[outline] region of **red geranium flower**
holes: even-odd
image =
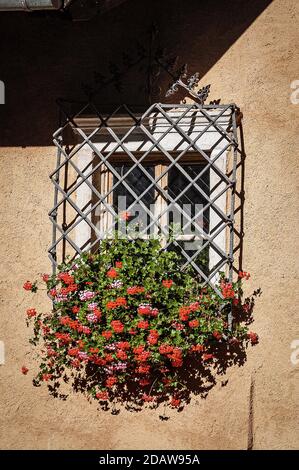
[[[137,373],[142,374],[148,374],[150,371],[150,365],[146,365],[144,364],[139,366],[138,366],[136,370]]]
[[[154,345],[158,342],[159,334],[157,330],[150,330],[150,333],[147,339],[147,342],[152,345]]]
[[[206,361],[211,359],[215,357],[213,356],[215,355],[206,353],[202,355],[203,362],[204,361]]]
[[[132,216],[132,214],[130,212],[126,211],[124,211],[120,216],[121,219],[125,221],[128,221]]]
[[[189,319],[189,315],[191,312],[191,311],[190,307],[189,307],[184,306],[179,309],[179,315],[181,320],[183,321],[187,321]]]
[[[170,403],[171,406],[177,408],[179,407],[181,403],[181,399],[173,397]]]
[[[226,283],[225,281],[221,281],[220,288],[221,286],[221,292],[225,300],[226,299],[234,299],[235,297],[235,293],[234,291],[231,283]]]
[[[141,362],[145,362],[150,358],[151,354],[149,351],[144,351],[139,354],[135,356],[136,361]]]
[[[117,378],[114,376],[109,377],[106,381],[106,387],[110,388],[114,386],[117,382]]]
[[[141,329],[147,329],[149,325],[148,321],[144,321],[142,320],[138,322],[137,327]]]
[[[68,355],[73,356],[77,356],[77,355],[79,352],[80,351],[79,348],[70,348],[68,351]]]
[[[30,281],[26,281],[23,286],[24,289],[28,291],[31,291],[33,286],[33,285]]]
[[[118,333],[122,333],[124,329],[124,327],[123,323],[119,320],[112,320],[111,322],[111,326],[114,331],[114,332]]]
[[[130,343],[127,341],[121,341],[123,342],[118,342],[117,345],[118,348],[124,350],[129,350],[130,348]]]
[[[62,272],[58,274],[57,278],[62,281],[67,285],[74,284],[75,281],[73,276],[71,275],[67,272]]]
[[[53,288],[49,291],[49,295],[52,297],[55,297],[57,294],[57,290],[54,288]]]
[[[192,328],[197,328],[199,325],[199,320],[195,319],[190,321],[189,322],[189,326]]]
[[[21,370],[22,374],[27,375],[27,374],[29,370],[26,366],[22,366]]]
[[[117,358],[123,361],[127,360],[128,357],[125,351],[121,350],[118,350],[116,353]]]
[[[44,274],[42,275],[42,279],[44,282],[48,282],[48,281],[50,277],[48,274]]]
[[[139,286],[135,286],[127,288],[127,293],[131,295],[135,295],[138,294],[143,293],[145,289],[143,288],[145,287]]]
[[[71,362],[71,366],[75,368],[77,368],[81,367],[81,363],[79,359],[75,358],[77,359],[73,359]]]
[[[52,379],[52,374],[46,373],[45,372],[42,376],[42,380],[47,382],[48,381]]]
[[[258,342],[258,338],[259,340],[257,333],[251,332],[250,331],[247,335],[247,336],[250,340],[252,345],[257,344]]]
[[[220,340],[222,338],[222,334],[218,331],[214,331],[213,333],[213,337],[218,340]]]
[[[162,280],[162,283],[163,287],[167,288],[171,288],[171,287],[173,283],[173,281],[171,280]]]
[[[139,354],[144,351],[145,347],[144,345],[140,345],[138,346],[133,349],[134,354]]]
[[[28,309],[26,312],[28,317],[31,318],[37,315],[37,313],[36,309],[32,308],[33,309]]]
[[[160,355],[161,354],[168,354],[172,353],[174,348],[172,348],[174,347],[168,344],[162,344],[159,348]]]
[[[240,279],[245,278],[245,280],[248,280],[250,277],[250,273],[248,272],[243,271],[239,271],[238,276]]]
[[[114,360],[112,355],[108,353],[109,354],[105,354],[105,361],[108,362],[113,362],[113,360]]]
[[[107,273],[107,275],[108,277],[113,279],[117,277],[118,275],[117,271],[113,268],[110,268]]]
[[[115,266],[117,269],[121,269],[123,265],[124,264],[120,261],[116,261]]]
[[[62,345],[70,343],[72,341],[71,337],[69,333],[55,333],[55,337],[60,340],[59,341]]]
[[[195,344],[197,345],[193,345],[191,348],[191,351],[194,352],[202,352],[204,350],[204,346],[200,344]]]
[[[109,330],[105,331],[104,332],[103,330],[102,335],[105,339],[110,339],[112,335],[112,332]]]
[[[95,396],[96,396],[97,399],[104,401],[108,400],[109,394],[108,396],[108,392],[104,391],[100,391],[102,392],[97,392]]]

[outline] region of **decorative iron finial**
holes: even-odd
[[[166,97],[173,95],[179,90],[179,86],[186,90],[188,94],[193,100],[197,102],[202,106],[208,97],[210,90],[210,85],[205,86],[197,91],[193,90],[197,87],[199,80],[199,74],[198,72],[188,78],[187,71],[187,64],[183,64],[185,65],[177,72],[177,77],[176,81],[172,84],[166,93]]]

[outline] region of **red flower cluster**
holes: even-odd
[[[43,342],[41,349],[42,365],[37,376],[37,382],[63,379],[63,374],[74,373],[88,384],[88,393],[101,402],[123,396],[123,389],[131,400],[131,392],[138,397],[138,403],[157,400],[157,404],[167,399],[169,405],[178,409],[187,396],[183,388],[188,379],[176,369],[183,367],[184,359],[188,365],[202,361],[203,366],[210,367],[217,346],[213,339],[231,344],[235,341],[247,345],[246,337],[254,344],[258,342],[258,336],[236,320],[242,316],[235,315],[233,332],[228,328],[226,307],[231,299],[235,304],[240,298],[240,304],[233,311],[237,313],[242,310],[241,296],[242,279],[248,279],[250,275],[244,271],[239,273],[239,280],[231,283],[222,275],[217,285],[225,300],[216,294],[210,285],[202,289],[188,272],[179,272],[174,254],[162,251],[158,241],[151,254],[151,241],[128,241],[120,240],[107,245],[96,255],[84,254],[74,262],[67,262],[57,276],[44,275],[43,279],[54,302],[52,312],[38,314],[34,308],[28,308],[27,315],[34,325],[34,344],[40,337]],[[23,289],[37,291],[37,282],[26,281]],[[26,375],[28,370],[24,365],[21,372]],[[86,285],[93,284],[93,289],[88,291]],[[253,305],[250,298],[246,304]],[[89,373],[93,374],[89,382]]]
[[[45,372],[42,376],[42,380],[47,382],[48,381],[52,379],[52,374],[46,373]]]
[[[138,366],[136,370],[137,373],[142,374],[147,374],[149,373],[151,368],[150,365],[147,365],[143,364],[139,366]]]
[[[171,280],[162,280],[162,283],[163,287],[167,288],[171,288],[172,284],[173,286],[173,281]]]
[[[153,345],[157,344],[159,336],[159,334],[157,330],[153,329],[151,329],[149,335],[148,334],[147,340],[148,344]]]
[[[74,277],[67,272],[62,272],[57,275],[57,280],[58,278],[61,282],[62,280],[64,284],[69,285],[76,283]]]
[[[60,324],[64,326],[66,326],[80,333],[89,334],[91,333],[91,329],[90,328],[86,326],[81,324],[78,320],[74,320],[67,316],[64,316],[60,318]]]
[[[181,320],[184,321],[188,321],[190,313],[193,312],[195,312],[199,310],[200,306],[199,302],[194,302],[187,306],[182,306],[179,310],[179,315]]]
[[[119,320],[112,320],[111,322],[111,326],[114,332],[117,333],[122,333],[124,329],[124,327],[123,323]]]
[[[104,391],[100,391],[102,392],[97,392],[95,396],[96,396],[97,399],[104,401],[108,400],[109,397],[108,392]]]
[[[202,355],[202,357],[203,361],[207,361],[214,358],[215,357],[214,355],[210,353],[210,354],[208,353],[206,353]]]
[[[135,286],[127,288],[127,293],[131,295],[134,295],[142,293],[145,291],[144,287]]]
[[[76,292],[78,289],[78,288],[77,284],[74,283],[72,284],[67,285],[67,287],[63,287],[61,288],[59,293],[62,295],[67,295],[72,292]]]
[[[183,363],[182,351],[180,348],[167,344],[162,344],[159,348],[160,355],[161,354],[167,356],[168,360],[169,358],[173,367],[181,367]]]
[[[135,360],[138,362],[145,362],[150,358],[151,354],[149,351],[145,351],[145,346],[143,345],[141,345],[133,349],[134,354],[135,356]]]
[[[106,307],[108,310],[112,310],[117,308],[119,307],[123,307],[127,306],[127,302],[125,298],[123,297],[118,297],[115,301],[111,301],[107,302]]]
[[[189,316],[191,312],[190,308],[184,306],[179,309],[179,315],[181,320],[184,321],[188,321],[189,317]]]
[[[231,283],[228,283],[224,281],[221,281],[220,288],[221,286],[221,292],[225,300],[226,299],[234,299],[235,297],[235,292]]]
[[[217,340],[220,340],[222,338],[222,334],[218,331],[214,331],[213,333],[213,337]]]
[[[152,306],[148,304],[143,304],[145,305],[140,305],[137,310],[138,314],[142,316],[146,316],[157,317],[157,316],[159,312],[157,308],[152,308]]]
[[[129,342],[127,341],[120,341],[122,342],[118,342],[116,345],[119,349],[124,350],[129,350],[130,348],[131,347]]]
[[[111,278],[112,279],[117,278],[118,274],[116,270],[114,268],[110,268],[107,273],[107,277]]]
[[[250,340],[253,345],[258,343],[258,339],[259,339],[257,334],[253,332],[249,332],[247,335],[247,336]]]
[[[29,370],[26,366],[22,366],[21,371],[23,375],[27,375],[27,374]]]
[[[55,337],[60,341],[58,342],[62,345],[65,345],[71,342],[72,340],[72,339],[69,333],[55,333]]]
[[[24,289],[28,291],[31,291],[33,286],[33,285],[30,281],[26,281],[23,286]]]
[[[141,320],[143,321],[139,321],[137,325],[138,328],[142,329],[146,329],[150,326],[149,325],[148,321],[147,321]]]
[[[191,348],[191,352],[200,352],[204,351],[204,346],[200,344],[195,344],[197,345],[193,345]]]
[[[102,334],[103,337],[108,340],[109,339],[110,339],[113,333],[109,330],[105,331],[103,331]]]
[[[73,356],[77,356],[78,352],[79,354],[80,349],[78,348],[70,348],[68,351],[68,355]]]
[[[33,309],[29,309],[26,311],[28,318],[31,318],[37,315],[37,313],[36,309],[32,308]]]
[[[132,217],[132,214],[130,212],[126,211],[122,212],[122,213],[120,217],[122,220],[127,221]]]
[[[113,376],[109,377],[106,381],[106,387],[111,388],[117,383],[117,377]]]
[[[119,360],[125,361],[126,360],[127,360],[128,357],[126,352],[123,350],[119,349],[118,351],[117,349],[116,356]]]
[[[170,405],[175,408],[178,408],[179,407],[181,403],[181,399],[173,397],[171,400]]]
[[[242,279],[248,280],[250,277],[250,273],[248,272],[243,271],[239,271],[238,276],[241,280]]]

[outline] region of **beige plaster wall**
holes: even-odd
[[[15,102],[9,102],[1,108],[4,145],[0,149],[1,221],[0,229],[1,289],[0,339],[5,343],[6,363],[0,366],[0,449],[143,449],[245,449],[251,436],[254,449],[298,449],[299,398],[298,387],[299,364],[293,365],[290,360],[292,340],[299,339],[298,318],[298,174],[299,106],[290,102],[290,83],[299,77],[298,64],[299,54],[298,41],[299,3],[295,0],[274,0],[203,73],[202,83],[212,83],[212,99],[221,97],[223,102],[235,102],[242,108],[246,152],[247,156],[245,165],[244,268],[253,274],[247,291],[260,286],[263,293],[256,305],[254,329],[260,336],[260,345],[248,350],[248,360],[242,368],[236,367],[228,372],[226,387],[219,381],[205,399],[195,400],[180,413],[171,410],[169,421],[159,421],[159,412],[145,411],[135,414],[123,410],[116,416],[98,410],[82,396],[73,394],[64,402],[49,397],[46,387],[34,388],[29,377],[36,364],[27,341],[29,333],[25,326],[24,311],[32,306],[31,297],[20,288],[24,281],[50,269],[47,252],[52,232],[47,214],[52,202],[52,188],[48,175],[55,165],[55,149],[42,141],[38,146],[36,131],[42,123],[45,129],[49,118],[40,101],[40,119],[30,114],[30,102],[23,91],[13,89],[25,69],[19,46],[15,44],[6,53],[13,56],[5,72],[8,95],[14,101],[13,94],[21,97],[20,108],[25,113],[22,127]],[[187,59],[195,69],[201,66],[196,51],[207,45],[203,36],[192,27],[196,5],[192,2],[193,11],[179,11],[181,49],[192,33],[192,48]],[[53,96],[55,96],[55,78],[68,73],[66,65],[52,61],[57,50],[51,54],[55,44],[45,46],[45,54],[49,55],[49,70],[53,75]],[[32,73],[32,83],[26,78],[29,96],[32,87],[41,85],[32,72],[36,67],[37,77],[43,76],[37,62],[26,64]],[[18,24],[26,39],[28,19],[18,16]],[[116,22],[120,20],[118,15],[131,13],[132,1],[116,15]],[[67,89],[67,83],[58,79],[57,95]],[[12,33],[13,18],[7,17],[7,39]],[[24,362],[30,370],[27,378],[19,372]],[[41,309],[50,307],[40,295],[37,304]],[[49,111],[53,128],[57,125],[52,107]],[[19,134],[13,138],[14,112]],[[38,38],[37,27],[34,22],[32,34]],[[71,57],[66,54],[64,64],[71,63]],[[217,39],[225,42],[228,31]],[[88,31],[83,29],[83,41]],[[97,29],[92,23],[90,32]],[[62,23],[62,30],[69,27]],[[24,141],[25,148],[17,140]],[[250,386],[253,391],[250,401]]]

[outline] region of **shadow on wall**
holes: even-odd
[[[36,13],[29,14],[10,12],[0,13],[1,45],[1,61],[3,65],[0,78],[4,82],[6,90],[6,104],[0,107],[1,129],[1,146],[38,146],[51,145],[53,132],[58,127],[58,111],[55,101],[59,97],[75,100],[85,98],[81,83],[92,83],[95,71],[104,75],[109,75],[109,62],[120,63],[124,54],[136,49],[136,40],[142,43],[151,24],[155,22],[160,30],[160,40],[170,54],[180,56],[180,63],[187,62],[191,73],[198,71],[201,78],[211,68],[271,2],[271,0],[211,0],[207,2],[196,0],[189,0],[185,2],[178,0],[141,0],[137,2],[128,0],[114,9],[87,22],[73,22],[58,12]],[[144,104],[144,94],[139,92],[141,76],[131,76],[121,91],[117,91],[112,87],[99,94],[99,102],[108,105],[113,103]]]

